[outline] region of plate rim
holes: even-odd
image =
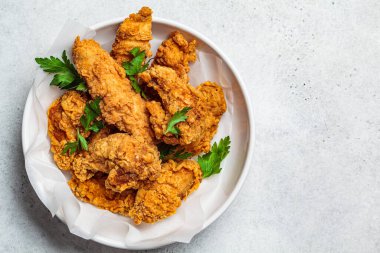
[[[196,36],[205,42],[209,46],[219,54],[236,78],[241,89],[246,104],[248,115],[248,121],[249,137],[247,153],[241,174],[233,190],[226,200],[206,221],[203,227],[197,234],[205,229],[224,213],[230,206],[240,191],[246,179],[251,166],[255,141],[255,132],[254,111],[251,100],[248,95],[247,87],[231,60],[220,50],[218,46],[207,37],[199,32],[188,26],[180,23],[176,21],[158,17],[153,17],[152,23],[156,23],[176,27],[183,31]],[[134,250],[155,249],[175,243],[175,242],[170,243],[156,244],[155,246],[149,247],[128,246],[109,239],[103,236],[97,234],[93,238],[89,239],[107,246],[124,249]],[[28,94],[24,108],[22,123],[22,142],[24,157],[26,152],[25,142],[26,130],[26,120],[29,110],[26,110],[28,104],[31,103],[32,86]],[[120,23],[126,18],[124,17],[118,17],[99,22],[89,27],[90,29],[95,30],[101,29],[108,26]],[[57,212],[56,216],[64,223],[67,225],[60,212]]]

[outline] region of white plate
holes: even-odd
[[[152,30],[154,39],[151,43],[154,54],[159,44],[167,37],[169,33],[175,30],[181,31],[187,38],[195,38],[198,42],[197,51],[202,53],[205,58],[204,63],[207,68],[214,68],[207,60],[207,55],[220,57],[221,66],[218,67],[219,72],[215,74],[217,79],[222,76],[222,85],[226,93],[228,112],[228,116],[223,116],[216,136],[213,141],[218,140],[228,134],[232,137],[231,152],[222,165],[223,169],[221,173],[203,181],[199,190],[194,193],[195,197],[190,196],[178,210],[183,213],[190,206],[185,202],[191,202],[192,198],[207,198],[202,205],[205,217],[202,227],[187,231],[191,237],[208,226],[214,221],[226,210],[238,193],[247,175],[251,161],[254,141],[254,126],[252,108],[243,82],[235,68],[229,60],[209,39],[190,28],[173,21],[154,17]],[[47,106],[62,93],[54,88],[47,88],[51,94],[50,101],[38,104],[41,109],[37,110],[36,102],[34,98],[39,96],[38,91],[33,91],[33,87],[28,96],[24,110],[22,132],[22,141],[27,173],[33,187],[40,199],[49,209],[54,214],[69,226],[71,232],[88,239],[110,246],[128,249],[148,249],[160,247],[177,241],[181,241],[169,234],[168,236],[163,235],[162,240],[151,240],[147,239],[136,243],[127,243],[120,233],[116,236],[117,231],[97,232],[86,235],[86,228],[80,226],[73,228],[72,222],[68,217],[77,211],[75,205],[72,209],[64,206],[64,203],[58,203],[49,197],[56,193],[56,187],[67,188],[69,187],[61,181],[68,179],[62,177],[57,179],[56,173],[58,170],[52,161],[49,151],[49,143],[46,132],[47,119],[46,114]],[[105,49],[110,50],[117,26],[124,18],[117,18],[89,27],[96,31],[95,40],[102,44]],[[128,221],[129,219],[94,207],[69,196],[71,201],[77,205],[80,213],[89,210],[93,212],[105,212],[116,220]],[[208,196],[206,191],[201,189],[217,183],[221,186],[223,194]],[[202,80],[202,76],[194,75],[190,74],[191,83],[196,85],[207,80]],[[41,139],[39,147],[42,151],[42,155],[33,152],[33,143]],[[200,67],[197,62],[190,67],[199,70]],[[38,75],[47,75],[39,71]],[[211,81],[217,81],[210,77]],[[41,167],[46,167],[42,171]],[[85,218],[88,213],[84,213]]]

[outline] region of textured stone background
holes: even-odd
[[[35,194],[26,176],[21,145],[21,122],[24,104],[35,74],[36,65],[33,59],[44,54],[67,19],[71,18],[88,25],[135,11],[144,4],[153,7],[156,16],[175,20],[192,27],[212,39],[234,62],[246,83],[254,106],[256,125],[256,137],[255,156],[251,171],[243,188],[231,207],[211,226],[196,236],[190,244],[175,244],[153,252],[380,252],[380,29],[380,2],[359,0],[331,1],[279,1],[275,0],[229,1],[208,0],[204,1],[89,1],[22,1],[0,0],[0,75],[1,79],[0,106],[1,117],[0,236],[0,252],[126,252],[77,238],[56,218],[52,218]]]

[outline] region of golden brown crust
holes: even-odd
[[[189,62],[196,61],[196,56],[195,51],[196,41],[192,41],[188,42],[180,32],[173,32],[168,39],[163,42],[159,48],[151,68],[140,74],[141,80],[145,83],[148,88],[152,88],[159,98],[155,101],[147,102],[147,108],[150,114],[150,122],[156,138],[157,139],[171,145],[179,145],[187,151],[195,155],[210,150],[210,142],[215,134],[219,122],[222,115],[226,110],[226,104],[222,88],[215,83],[207,82],[195,88],[189,84],[189,79],[187,73],[189,70]],[[180,131],[180,137],[178,138],[170,133],[164,134],[169,121],[175,113],[186,107],[193,108],[186,115],[188,116],[187,120],[176,125]]]
[[[95,160],[91,152],[82,152],[76,155],[74,160],[73,160],[71,168],[73,173],[77,179],[83,182],[84,181],[91,178],[96,172],[100,171],[105,173],[109,171],[108,167],[101,159]],[[99,140],[104,138],[111,134],[114,131],[107,125],[97,133],[92,133],[88,144],[89,150],[93,149],[94,143]]]
[[[196,58],[196,41],[194,40],[188,42],[180,32],[176,31],[170,34],[169,38],[162,43],[158,49],[155,57],[152,66],[159,65],[169,67],[173,69],[179,73],[187,73],[190,71],[189,62],[195,62]]]
[[[89,152],[98,160],[103,160],[109,170],[109,175],[106,181],[106,186],[117,192],[121,192],[127,189],[138,187],[139,181],[153,178],[161,171],[161,164],[156,146],[148,144],[123,133],[114,134],[95,142]]]
[[[103,174],[98,174],[90,179],[83,182],[73,176],[68,183],[70,188],[76,197],[83,201],[94,205],[100,208],[108,210],[112,212],[127,216],[130,209],[134,204],[136,191],[134,190],[125,191],[121,193],[118,193],[105,188],[105,181],[107,176]]]
[[[53,102],[48,109],[48,135],[50,139],[51,146],[51,150],[54,160],[59,168],[63,170],[70,170],[75,156],[74,154],[70,156],[66,154],[61,154],[63,148],[67,142],[75,141],[77,136],[77,127],[84,136],[88,137],[89,133],[84,133],[80,123],[80,118],[83,114],[87,99],[86,96],[74,91],[69,91]]]
[[[105,183],[107,188],[114,190],[116,192],[121,192],[127,189],[136,188],[140,186],[142,180],[150,179],[154,179],[161,170],[161,164],[158,151],[156,146],[147,143],[133,137],[125,133],[116,133],[92,142],[89,145],[89,151],[78,156],[73,163],[73,171],[79,181],[84,181],[92,177],[96,171],[107,173],[108,177]]]
[[[89,88],[90,95],[94,98],[99,97],[103,98],[100,104],[102,116],[107,123],[115,126],[121,131],[129,133],[137,138],[145,139],[148,143],[152,141],[152,137],[147,114],[145,103],[140,95],[133,90],[123,68],[113,60],[107,52],[101,48],[99,44],[93,40],[81,40],[77,36],[73,48],[73,59],[79,73],[85,80]]]
[[[133,48],[137,47],[141,50],[144,50],[148,58],[152,55],[150,49],[150,44],[149,42],[152,38],[152,34],[151,30],[152,24],[152,10],[148,7],[142,7],[137,14],[132,14],[122,22],[117,31],[116,37],[112,47],[111,56],[115,59],[118,64],[122,64],[124,62],[129,61],[133,58],[129,53]]]
[[[181,205],[181,201],[198,188],[202,179],[202,174],[198,163],[192,160],[185,160],[177,164],[177,163],[170,159],[167,163],[163,164],[163,170],[160,176],[154,181],[148,181],[137,191],[135,202],[128,215],[133,219],[136,224],[140,224],[142,222],[149,223],[153,223],[168,217],[175,213],[177,208]]]
[[[198,154],[204,152],[208,152],[210,149],[210,143],[213,137],[216,133],[220,120],[222,116],[226,110],[226,102],[224,96],[223,89],[217,84],[213,82],[208,81],[203,83],[196,88],[197,91],[199,91],[199,98],[196,108],[200,122],[201,120],[202,132],[197,140],[187,145],[184,145],[185,150],[194,154]]]
[[[150,114],[150,123],[157,139],[171,145],[181,145],[185,150],[194,154],[198,154],[202,152],[208,152],[210,148],[210,142],[215,134],[219,122],[221,117],[226,110],[226,104],[223,91],[221,87],[215,83],[207,82],[196,88],[192,87],[183,77],[178,75],[173,69],[167,67],[156,65],[141,74],[142,80],[155,90],[161,99],[161,102],[153,101],[147,102],[147,108]],[[178,139],[171,133],[164,134],[169,121],[175,113],[183,109],[185,107],[193,108],[186,114],[188,116],[187,120],[176,125],[180,131],[180,135]]]
[[[201,130],[199,125],[194,125],[191,127],[186,123],[180,123],[177,125],[181,132],[180,139],[176,138],[174,135],[169,133],[163,136],[163,134],[171,117],[177,112],[181,110],[185,107],[192,107],[193,109],[188,112],[188,122],[193,122],[196,118],[195,112],[193,107],[197,102],[198,98],[197,91],[192,86],[187,83],[186,78],[181,78],[173,69],[166,67],[157,65],[142,73],[141,76],[142,80],[148,83],[148,86],[153,88],[157,92],[161,99],[161,106],[156,102],[147,102],[147,108],[151,116],[150,121],[152,128],[155,133],[157,139],[161,140],[168,144],[175,145],[179,144],[182,145],[190,144]],[[165,118],[161,117],[165,111]]]

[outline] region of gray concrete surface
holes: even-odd
[[[35,74],[36,65],[33,59],[46,51],[67,19],[71,18],[88,25],[133,12],[145,3],[154,8],[155,15],[181,22],[210,37],[234,62],[247,84],[254,106],[257,134],[255,157],[251,171],[243,188],[231,207],[211,226],[196,236],[190,244],[176,244],[152,252],[380,252],[380,1],[349,0],[343,1],[278,1],[274,0],[230,1],[209,0],[205,1],[89,1],[22,1],[0,0],[0,73],[1,81],[0,103],[1,121],[0,232],[0,252],[124,252],[76,237],[56,218],[52,218],[35,194],[26,176],[21,145],[21,122],[24,104]]]

